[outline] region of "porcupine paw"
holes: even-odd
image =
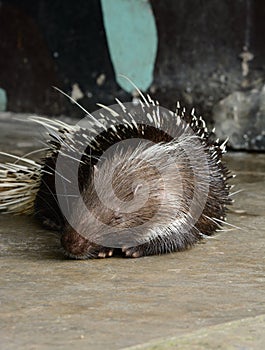
[[[100,246],[98,249],[97,256],[99,258],[107,258],[112,256],[114,251],[114,249],[112,248],[104,247]]]
[[[124,253],[125,257],[132,258],[136,258],[141,257],[145,255],[144,250],[141,246],[138,246],[134,247],[123,247],[122,249],[123,255]]]
[[[105,247],[95,244],[91,242],[85,237],[79,234],[75,230],[71,230],[63,234],[61,239],[61,243],[64,250],[65,255],[71,258],[78,259],[98,258],[102,258],[111,257],[113,253],[113,249]]]

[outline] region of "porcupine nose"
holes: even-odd
[[[62,246],[66,252],[70,257],[79,258],[81,258],[85,256],[88,250],[90,245],[88,239],[82,236],[72,229],[70,232],[64,233],[61,239],[61,242]]]

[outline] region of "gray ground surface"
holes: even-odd
[[[31,218],[0,215],[1,302],[0,329],[1,349],[103,349],[120,349],[152,341],[148,344],[136,347],[146,349],[214,349],[262,349],[261,344],[265,344],[264,327],[265,301],[265,211],[264,207],[265,185],[265,155],[257,154],[230,153],[226,157],[229,167],[237,173],[235,190],[244,189],[236,197],[236,201],[227,221],[242,228],[219,233],[214,237],[186,252],[138,259],[124,259],[116,258],[101,260],[79,261],[66,260],[61,253],[57,236],[39,227]],[[21,129],[20,124],[7,121],[6,114],[0,118],[0,138],[2,151],[14,149],[21,155],[38,146],[38,140],[31,142],[34,137],[40,138],[37,131],[28,126]]]

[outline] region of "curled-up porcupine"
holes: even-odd
[[[39,164],[26,158],[21,158],[15,163],[0,164],[0,210],[12,213],[32,214],[46,227],[60,232],[62,246],[66,255],[73,258],[109,257],[116,253],[128,257],[138,257],[146,255],[160,254],[183,250],[193,245],[204,237],[212,235],[225,220],[226,206],[230,203],[228,179],[232,177],[221,161],[222,154],[225,150],[225,143],[213,140],[213,133],[208,131],[202,118],[197,118],[193,111],[188,115],[178,106],[175,113],[162,108],[149,97],[140,93],[142,99],[137,103],[121,103],[118,99],[116,105],[109,107],[98,105],[102,108],[92,114],[87,113],[86,117],[76,125],[72,126],[62,122],[38,117],[30,118],[46,127],[50,136],[48,143],[49,150],[44,160]]]

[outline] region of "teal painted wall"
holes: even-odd
[[[158,43],[156,24],[151,6],[148,0],[101,0],[104,24],[107,38],[108,45],[117,83],[127,92],[132,92],[135,88],[125,79],[118,75],[123,74],[133,81],[142,91],[146,91],[150,86],[153,80],[153,75]]]
[[[0,111],[6,111],[7,105],[7,98],[6,91],[4,89],[0,88]]]

